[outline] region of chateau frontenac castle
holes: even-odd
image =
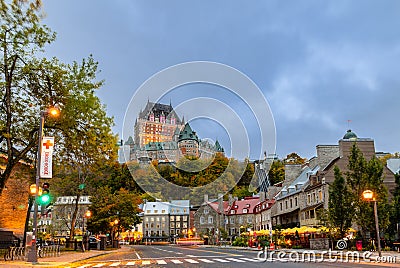
[[[134,127],[134,139],[130,136],[124,144],[129,150],[129,160],[133,161],[146,162],[156,160],[159,162],[176,162],[183,157],[191,157],[203,159],[210,158],[216,153],[225,153],[217,139],[214,144],[205,139],[201,141],[196,133],[191,127],[189,123],[185,123],[184,118],[180,119],[174,110],[171,104],[168,105],[159,103],[155,103],[148,101],[145,108],[139,112],[138,118],[136,119]]]

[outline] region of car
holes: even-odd
[[[89,237],[89,249],[97,249],[100,242],[100,240],[95,237]]]

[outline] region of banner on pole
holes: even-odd
[[[54,145],[54,137],[43,137],[42,141],[41,150],[40,177],[43,178],[52,178],[52,157]]]

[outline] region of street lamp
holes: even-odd
[[[40,171],[41,153],[43,132],[45,117],[49,115],[53,117],[57,117],[60,111],[56,105],[55,107],[51,107],[45,110],[40,112],[40,121],[38,135],[38,148],[37,152],[36,173],[36,177],[35,184],[36,186],[34,192],[35,196],[35,200],[33,220],[33,226],[32,245],[31,250],[28,255],[28,262],[37,263],[37,252],[36,254],[37,246],[36,242],[37,230],[37,223],[38,205],[37,201],[39,194]],[[31,187],[31,192],[33,191]]]
[[[85,218],[89,219],[91,216],[91,211],[87,210],[89,211],[86,211],[84,216],[83,219],[83,235],[85,235],[85,220],[84,220]]]
[[[373,201],[374,203],[374,211],[375,223],[377,240],[378,252],[380,258],[382,256],[381,249],[380,238],[379,229],[379,225],[377,209],[377,202],[375,196],[374,198],[374,193],[370,190],[366,190],[363,192],[363,196],[366,201]]]

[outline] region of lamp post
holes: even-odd
[[[37,263],[37,252],[36,254],[37,246],[36,242],[37,230],[37,223],[38,205],[37,201],[39,194],[40,173],[41,153],[43,134],[43,129],[44,125],[45,117],[49,115],[55,117],[59,115],[59,109],[56,107],[52,107],[40,112],[40,119],[38,135],[38,147],[37,154],[36,171],[36,175],[35,186],[36,184],[35,195],[34,213],[33,218],[33,228],[32,243],[31,250],[28,255],[28,262]],[[32,188],[31,191],[32,193]]]
[[[363,196],[366,201],[373,201],[374,203],[374,212],[375,222],[376,232],[378,251],[379,257],[382,257],[380,240],[379,227],[378,215],[377,210],[377,202],[375,196],[374,198],[374,193],[370,190],[366,190],[363,192]]]

